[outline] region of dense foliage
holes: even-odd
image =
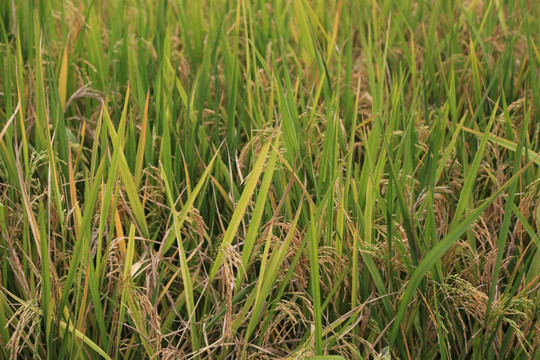
[[[540,359],[540,78],[540,0],[271,0],[204,1],[176,0],[2,0],[0,12],[0,359],[299,359],[329,355],[351,359]]]

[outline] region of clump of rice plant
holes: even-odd
[[[527,0],[431,1],[412,0],[268,1],[106,0],[0,1],[0,359],[540,359],[540,82],[540,2]]]

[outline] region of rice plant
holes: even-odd
[[[5,0],[0,2],[0,359],[490,359],[540,359],[540,1],[530,0],[269,0],[199,0]]]

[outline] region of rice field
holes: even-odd
[[[402,359],[540,359],[540,2],[535,0],[214,0],[4,0],[0,2],[0,359],[194,359],[368,359],[379,360]]]

